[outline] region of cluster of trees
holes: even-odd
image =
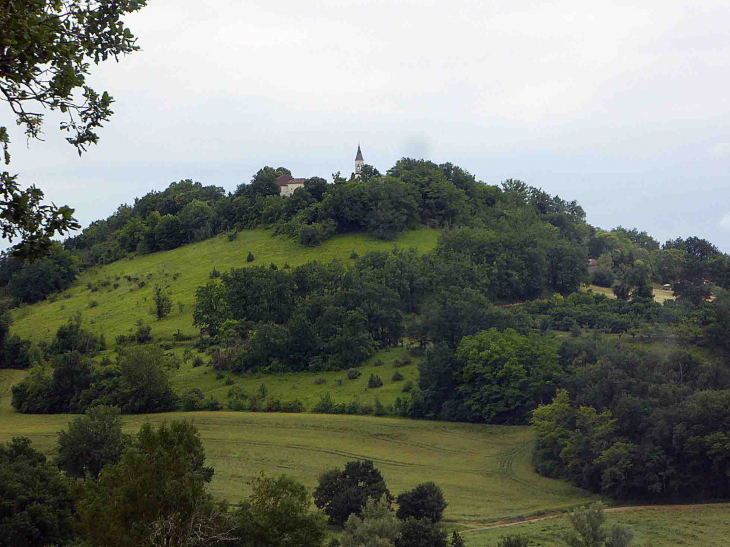
[[[71,286],[80,271],[80,262],[78,257],[73,253],[67,250],[59,243],[53,243],[50,247],[46,256],[33,262],[16,260],[10,253],[0,253],[0,289],[14,304],[38,302],[55,293],[62,291]]]
[[[551,404],[541,406],[534,411],[531,420],[538,437],[536,469],[547,476],[568,478],[582,487],[617,498],[727,498],[730,494],[730,443],[730,372],[724,358],[708,357],[706,352],[696,347],[677,348],[665,356],[659,352],[595,340],[568,343],[562,350],[561,360],[574,362],[573,370]]]
[[[335,468],[322,474],[319,479],[319,483],[313,494],[315,506],[323,511],[329,518],[330,523],[344,526],[344,531],[340,539],[330,544],[345,547],[373,546],[390,547],[463,547],[463,540],[455,532],[450,543],[447,539],[447,535],[440,523],[447,504],[440,488],[433,482],[423,483],[393,498],[384,479],[371,460],[347,462],[344,469]],[[390,504],[395,500],[399,508],[395,512]]]
[[[632,297],[652,297],[652,282],[671,286],[676,296],[691,300],[695,305],[712,296],[712,285],[726,289],[730,288],[730,257],[720,251],[709,241],[694,236],[670,240],[661,245],[645,232],[618,227],[610,231],[595,230],[588,240],[588,250],[590,257],[597,260],[591,278],[596,285],[612,288],[618,297],[626,300]]]
[[[122,434],[118,408],[98,406],[70,424],[68,430],[59,433],[58,456],[52,463],[25,438],[17,438],[0,448],[0,507],[0,545],[16,546],[69,545],[167,546],[172,547],[218,545],[237,547],[280,547],[293,544],[305,547],[321,547],[327,530],[324,515],[309,512],[310,496],[304,486],[285,475],[275,478],[262,476],[252,481],[252,494],[231,511],[225,503],[216,503],[206,488],[215,471],[205,465],[205,454],[197,429],[190,422],[176,421],[154,428],[146,423],[133,438]]]
[[[100,404],[117,406],[125,413],[160,412],[175,410],[179,400],[169,385],[168,371],[179,364],[175,359],[168,355],[158,345],[142,345],[118,350],[116,363],[106,360],[99,366],[93,366],[91,356],[103,348],[103,339],[98,338],[81,327],[81,316],[77,315],[59,329],[55,339],[48,349],[50,353],[50,366],[37,367],[21,382],[12,387],[12,405],[17,411],[25,413],[82,413],[87,409]]]

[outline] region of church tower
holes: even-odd
[[[355,178],[359,178],[362,171],[364,164],[364,160],[359,143],[355,160],[355,170],[354,174]]]

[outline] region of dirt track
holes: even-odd
[[[604,510],[608,513],[615,513],[631,511],[685,510],[703,507],[709,505],[713,507],[726,507],[730,508],[730,503],[718,503],[716,504],[694,504],[672,505],[646,505],[619,507],[609,507]],[[495,522],[483,527],[475,528],[470,528],[461,532],[462,534],[498,528],[509,527],[529,523],[559,518],[567,513],[556,513],[532,518],[506,520]],[[462,524],[467,527],[470,525]]]

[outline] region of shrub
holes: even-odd
[[[229,376],[228,376],[225,381],[225,385],[228,386],[234,385],[235,383],[233,379]]]
[[[449,547],[465,547],[465,543],[463,539],[459,533],[455,530],[452,533],[451,539],[449,545]]]
[[[373,374],[371,374],[369,379],[368,382],[368,387],[371,388],[378,388],[383,386],[383,382],[381,378],[377,375]]]
[[[354,250],[350,253],[349,257],[350,259],[354,259],[355,260],[359,258],[359,254],[355,251]]]
[[[497,544],[497,547],[529,547],[530,541],[526,536],[518,535],[505,536],[502,541]]]
[[[236,231],[232,232],[227,235],[228,241],[234,241],[238,237],[238,233],[239,232]]]
[[[414,386],[413,382],[409,380],[404,385],[402,389],[403,394],[404,393],[409,393],[413,391],[414,387]]]
[[[333,409],[335,405],[329,392],[326,392],[320,396],[320,400],[315,405],[312,410],[315,413],[332,413]]]
[[[326,384],[327,381],[326,378],[324,378],[318,377],[320,378],[316,378],[314,382],[315,385],[321,385]]]
[[[204,365],[204,361],[202,357],[200,355],[196,355],[193,359],[192,363],[192,367],[195,368],[199,367]]]
[[[395,382],[404,380],[404,376],[398,371],[396,371],[393,375],[391,380]]]
[[[255,259],[255,258],[252,252],[250,251],[249,250],[246,260],[247,263],[253,262]]]
[[[209,277],[212,279],[219,278],[221,275],[219,271],[214,267],[212,271],[210,272]]]
[[[338,386],[342,386],[344,383],[344,379],[342,378],[336,378],[335,380],[335,384]]]
[[[393,367],[395,368],[399,368],[403,366],[404,366],[402,361],[399,359],[395,359],[393,362]]]
[[[347,379],[350,380],[355,380],[359,378],[362,374],[359,370],[352,368],[350,368],[347,373]]]
[[[379,367],[384,365],[384,362],[382,360],[378,359],[373,364],[373,366]]]
[[[400,536],[396,538],[394,543],[395,547],[447,547],[447,535],[439,523],[432,522],[427,519],[419,519],[409,518],[402,524]]]
[[[401,493],[397,498],[397,502],[399,506],[396,515],[399,519],[404,520],[411,518],[416,519],[427,519],[435,523],[441,520],[447,504],[444,498],[441,488],[431,481],[417,485],[414,489]]]
[[[98,301],[94,300],[93,300],[89,302],[89,308],[91,308],[98,307],[99,305]]]

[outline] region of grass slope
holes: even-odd
[[[124,416],[125,431],[134,434],[145,421],[157,424],[165,420],[191,418],[201,433],[209,463],[217,470],[210,489],[216,496],[236,503],[249,492],[247,482],[262,472],[271,475],[286,473],[297,478],[312,490],[322,472],[357,458],[374,459],[394,495],[431,479],[440,485],[449,504],[445,515],[452,527],[461,524],[474,526],[491,520],[571,507],[589,500],[588,494],[563,482],[544,478],[534,473],[531,466],[532,434],[527,427],[490,426],[359,416],[340,416],[305,414],[266,414],[219,412],[200,412],[134,416]],[[5,393],[0,399],[0,442],[6,442],[16,435],[29,436],[37,447],[52,456],[59,429],[65,429],[73,415],[25,415],[16,413],[7,405],[9,383],[20,380],[23,374],[15,371],[0,371]]]
[[[403,386],[410,380],[416,385],[418,381],[417,358],[410,357],[407,348],[392,348],[378,353],[357,369],[363,374],[356,380],[347,380],[347,371],[339,371],[320,373],[293,373],[247,376],[229,375],[222,379],[216,379],[214,370],[209,366],[193,368],[190,362],[181,366],[171,379],[172,388],[179,394],[193,388],[199,388],[206,397],[213,397],[225,406],[230,385],[225,385],[227,381],[239,386],[250,394],[255,393],[262,383],[266,386],[269,399],[278,399],[283,402],[293,401],[297,399],[303,402],[306,409],[311,410],[325,393],[330,393],[332,400],[337,403],[353,401],[356,397],[362,404],[374,404],[377,399],[384,405],[393,404],[398,396],[403,396]],[[368,380],[371,374],[376,374],[383,380],[384,386],[374,389],[368,388]],[[393,366],[394,359],[412,359],[412,364],[397,368]],[[392,377],[397,370],[405,379],[401,381],[393,381]],[[375,366],[375,361],[382,361],[383,365]]]
[[[350,255],[354,249],[359,255],[376,250],[391,250],[395,244],[424,251],[435,247],[439,231],[424,228],[402,233],[395,242],[378,241],[364,234],[352,234],[336,236],[317,248],[304,247],[292,240],[272,236],[270,231],[250,230],[241,232],[233,242],[224,235],[169,251],[123,259],[108,265],[93,268],[81,274],[73,286],[57,298],[55,302],[47,301],[14,310],[12,333],[36,341],[51,339],[58,328],[76,311],[82,311],[86,326],[95,332],[105,334],[108,343],[113,343],[115,335],[129,333],[139,318],[151,326],[155,337],[169,338],[179,330],[187,334],[197,334],[198,330],[191,325],[195,290],[209,281],[209,274],[214,267],[222,272],[237,267],[275,264],[281,268],[287,263],[293,267],[315,260],[325,262],[337,259],[351,263]],[[150,313],[152,291],[155,284],[170,284],[173,311],[170,316],[158,322]],[[249,250],[255,255],[255,262],[246,263]],[[139,283],[125,279],[125,275],[145,283],[140,289]],[[93,292],[88,286],[95,286],[99,289]]]
[[[730,507],[726,504],[717,505],[647,506],[642,507],[610,510],[607,515],[607,525],[631,526],[635,533],[634,547],[668,547],[683,546],[726,547],[730,536]],[[571,528],[566,517],[519,524],[512,526],[463,534],[467,547],[495,547],[505,536],[521,534],[532,540],[531,545],[545,547],[563,547],[567,544],[561,538]]]

